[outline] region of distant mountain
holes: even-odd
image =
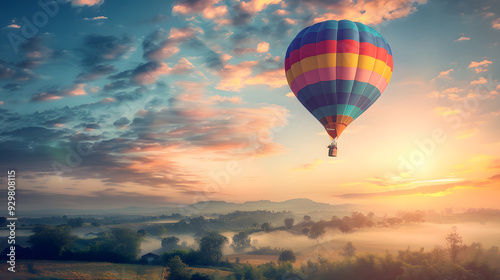
[[[234,203],[222,201],[211,201],[199,202],[187,205],[171,205],[164,207],[157,207],[153,208],[143,207],[133,207],[109,209],[51,209],[32,211],[23,211],[22,216],[29,216],[67,215],[156,215],[178,213],[182,215],[200,215],[209,216],[213,214],[224,214],[236,211],[253,211],[257,210],[280,211],[289,211],[297,213],[307,213],[328,211],[331,212],[349,212],[354,210],[357,206],[353,204],[348,204],[334,205],[316,202],[312,200],[304,198],[298,198],[279,202],[275,202],[267,200],[254,201],[250,201],[242,203]]]

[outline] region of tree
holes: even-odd
[[[244,232],[239,232],[241,233],[236,234],[232,237],[233,243],[232,245],[231,243],[231,247],[238,253],[244,252],[245,249],[250,247],[251,245],[251,239],[248,235],[248,234]]]
[[[140,250],[140,244],[142,239],[142,235],[132,230],[124,228],[112,228],[111,235],[108,241],[111,248],[111,251],[119,256],[119,259],[126,261],[131,261],[135,260]]]
[[[447,250],[450,255],[451,260],[455,263],[458,255],[464,248],[462,237],[456,232],[453,232],[448,234],[445,238],[447,247]]]
[[[311,239],[319,239],[319,237],[323,235],[326,231],[325,232],[325,227],[323,223],[321,222],[316,222],[311,228],[309,232],[309,236],[307,236]]]
[[[209,263],[218,263],[222,256],[223,256],[222,249],[225,244],[228,243],[228,238],[214,231],[206,233],[199,241],[199,250],[202,256],[204,256]]]
[[[157,225],[152,225],[146,228],[145,227],[146,232],[150,234],[151,235],[156,236],[160,236],[166,233],[167,232],[166,228],[162,225],[156,224]]]
[[[142,237],[144,237],[148,234],[147,233],[145,229],[141,229],[136,232]]]
[[[81,217],[76,217],[78,218],[70,218],[67,223],[70,226],[74,228],[79,227],[81,227],[83,225],[83,221]]]
[[[311,221],[311,217],[309,215],[305,215],[303,218],[304,221],[307,222]]]
[[[205,223],[206,222],[204,217],[202,216],[198,216],[200,217],[192,218],[189,220],[189,224],[197,237],[201,236],[207,231]]]
[[[294,224],[294,219],[292,218],[285,218],[284,221],[285,227],[288,229],[292,228]]]
[[[161,244],[162,248],[168,251],[170,251],[179,247],[178,242],[180,241],[179,238],[178,238],[174,236],[170,236],[172,237],[167,237],[162,239]]]
[[[190,280],[191,278],[191,271],[188,266],[184,263],[182,261],[180,257],[178,256],[174,256],[169,260],[167,265],[170,273],[168,277],[169,280]]]
[[[71,234],[71,227],[67,226],[58,226],[56,227],[43,225],[45,226],[38,226],[34,228],[34,234],[30,236],[28,242],[32,245],[32,249],[35,256],[39,258],[48,259],[54,259],[60,257],[63,252],[70,249],[72,242],[77,240],[79,238],[76,236]]]
[[[284,250],[280,255],[278,261],[281,262],[285,262],[289,261],[293,263],[296,261],[296,257],[293,251],[291,250]]]
[[[267,223],[263,223],[261,226],[261,229],[267,232],[269,232],[271,228],[270,223],[266,222]]]
[[[346,257],[346,258],[350,258],[355,256],[357,248],[356,250],[355,246],[351,243],[353,242],[347,242],[345,246],[343,248],[343,252],[339,252],[340,255]]]

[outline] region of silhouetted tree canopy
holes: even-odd
[[[62,253],[66,250],[70,250],[73,241],[77,240],[79,238],[76,236],[71,234],[71,227],[67,226],[50,226],[45,225],[41,226],[36,226],[33,230],[35,233],[29,237],[28,242],[32,245],[32,249],[34,254],[37,258],[46,259],[55,259],[61,256]]]
[[[233,243],[231,246],[236,252],[240,253],[244,251],[245,249],[250,247],[251,245],[251,239],[246,232],[238,232],[240,233],[236,234],[232,237]]]
[[[288,262],[286,261],[292,262],[292,263],[296,261],[296,257],[294,252],[291,250],[284,250],[280,255],[278,261],[281,262]]]
[[[228,243],[228,238],[215,231],[211,231],[206,233],[199,241],[199,250],[201,254],[205,257],[208,263],[215,263],[219,262],[222,256],[223,256],[222,249],[225,244]]]

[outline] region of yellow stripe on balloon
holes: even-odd
[[[311,56],[303,59],[293,64],[290,69],[286,72],[287,80],[291,83],[298,76],[304,73],[321,68],[325,68],[338,66],[347,67],[357,67],[375,72],[379,74],[389,82],[392,72],[390,68],[386,63],[387,62],[365,55],[361,55],[350,53],[329,53],[315,56]]]

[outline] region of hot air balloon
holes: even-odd
[[[378,99],[389,83],[393,69],[392,53],[388,42],[376,30],[361,23],[347,20],[329,20],[304,28],[292,41],[286,52],[285,65],[286,78],[291,89],[301,103],[324,127],[333,141],[329,147],[329,156],[337,156],[337,140],[348,125],[363,113]]]

